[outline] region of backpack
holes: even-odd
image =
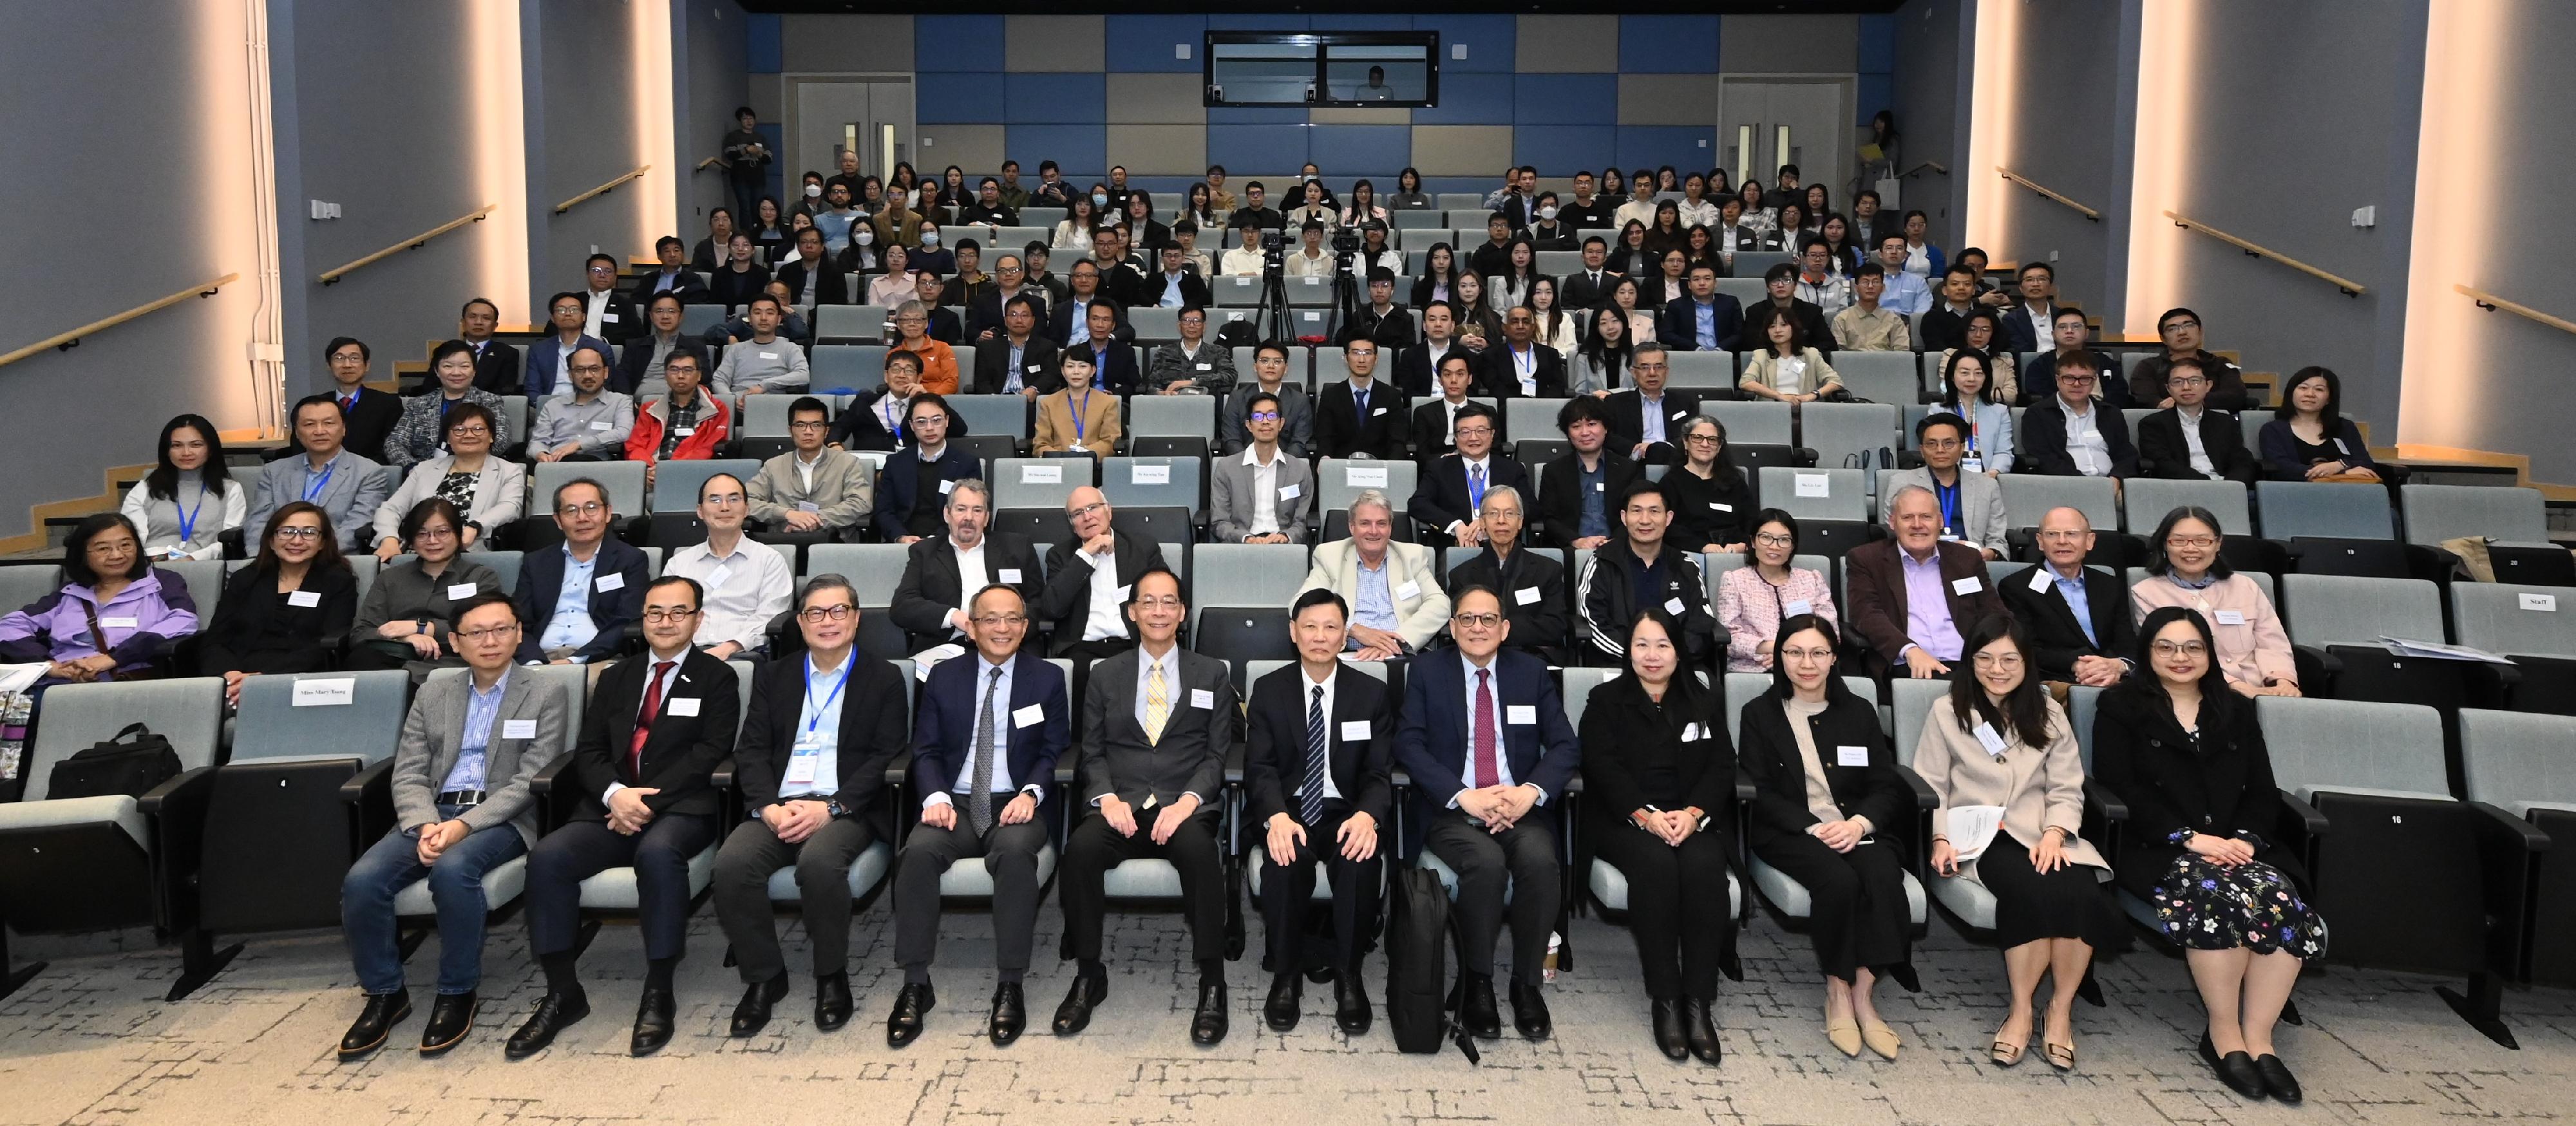
[[[181,762],[168,739],[151,733],[145,724],[138,722],[127,725],[112,738],[77,752],[55,764],[49,778],[48,800],[122,795],[137,798],[181,773]]]
[[[1392,875],[1384,946],[1388,962],[1387,1020],[1399,1050],[1408,1053],[1438,1053],[1444,1039],[1453,1039],[1472,1064],[1481,1055],[1463,1029],[1452,1020],[1456,1001],[1449,987],[1446,963],[1449,904],[1445,890],[1434,872],[1405,866]]]

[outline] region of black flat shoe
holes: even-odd
[[[900,1048],[909,1044],[923,1032],[925,1013],[935,1007],[935,991],[930,983],[907,983],[902,987],[887,1021],[886,1039],[889,1047]]]
[[[2223,1058],[2216,1052],[2213,1042],[2205,1033],[2198,1046],[2199,1055],[2211,1068],[2221,1082],[2241,1097],[2250,1100],[2260,1100],[2266,1097],[2265,1085],[2250,1056],[2244,1051],[2229,1052]]]
[[[650,1056],[668,1044],[675,1032],[675,1000],[670,990],[648,986],[640,999],[630,1041],[630,1055],[636,1057]]]
[[[1516,1029],[1526,1038],[1533,1041],[1543,1041],[1552,1034],[1552,1020],[1540,989],[1515,980],[1510,987]]]
[[[1087,1027],[1095,1007],[1105,999],[1107,991],[1105,973],[1094,975],[1078,971],[1077,976],[1055,1016],[1052,1026],[1054,1033],[1061,1036],[1077,1034]]]
[[[1465,976],[1460,987],[1463,993],[1459,1007],[1459,1022],[1471,1036],[1480,1039],[1498,1039],[1501,1034],[1500,1016],[1490,976],[1470,974]]]
[[[1689,1048],[1683,1026],[1682,1003],[1677,999],[1656,999],[1651,1002],[1650,1024],[1657,1047],[1669,1060],[1680,1061],[1689,1057]]]
[[[1293,1031],[1300,1021],[1302,990],[1299,975],[1292,973],[1276,974],[1264,1011],[1265,1022],[1271,1030],[1282,1033]]]
[[[453,1048],[470,1033],[477,1006],[476,994],[470,993],[454,995],[440,995],[435,998],[428,1022],[424,1028],[419,1051],[424,1056],[438,1056]]]
[[[2253,1066],[2267,1092],[2276,1100],[2295,1105],[2302,1101],[2303,1093],[2296,1079],[2277,1055],[2267,1053],[2253,1059]]]
[[[1713,1026],[1710,1002],[1694,998],[1684,998],[1682,1011],[1683,1025],[1690,1054],[1705,1063],[1713,1065],[1720,1063],[1722,1050],[1717,1034]]]
[[[1220,980],[1205,982],[1200,986],[1197,1003],[1191,1027],[1191,1040],[1199,1046],[1212,1046],[1221,1042],[1226,1036],[1229,1026],[1225,984]]]
[[[1354,970],[1340,974],[1334,983],[1336,1006],[1336,1023],[1346,1035],[1355,1037],[1367,1034],[1372,1026],[1373,1010],[1359,973]]]
[[[408,1018],[412,1009],[407,990],[389,994],[368,996],[363,1011],[346,1032],[338,1048],[338,1057],[344,1061],[363,1057],[379,1049],[386,1041],[392,1028]]]
[[[988,1037],[995,1046],[1008,1046],[1020,1036],[1026,1027],[1025,1003],[1022,984],[1017,981],[998,984],[992,1003],[988,1024]]]
[[[783,973],[771,981],[749,985],[731,1017],[729,1035],[735,1038],[747,1038],[758,1034],[771,1018],[774,1004],[788,993],[789,985],[788,976]]]
[[[836,1031],[845,1025],[853,1014],[854,1008],[846,973],[839,973],[818,978],[814,1014],[815,1027],[821,1032]]]
[[[584,992],[562,992],[548,991],[526,1022],[505,1043],[505,1058],[512,1060],[522,1060],[546,1049],[562,1030],[587,1017],[591,1012]]]

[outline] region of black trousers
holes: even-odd
[[[1085,641],[1074,643],[1055,656],[1068,660],[1074,668],[1069,686],[1077,717],[1086,692],[1090,668],[1096,662],[1138,647],[1135,640],[1124,638],[1111,638],[1095,641]],[[1069,623],[1074,630],[1082,629],[1083,622]]]
[[[836,818],[796,845],[781,841],[765,822],[754,817],[734,829],[719,852],[713,876],[713,894],[720,922],[733,948],[741,975],[747,985],[771,981],[786,972],[767,886],[772,873],[793,865],[807,934],[812,944],[815,974],[825,976],[847,972],[851,896],[847,869],[875,838],[874,829],[861,817]]]
[[[1493,974],[1494,948],[1507,914],[1513,938],[1514,980],[1534,986],[1543,983],[1548,938],[1559,917],[1563,888],[1555,811],[1542,805],[1509,830],[1493,834],[1456,809],[1436,812],[1425,832],[1424,846],[1450,867],[1459,879],[1454,906],[1463,948],[1462,961],[1467,972],[1489,977]]]
[[[1225,883],[1217,836],[1218,818],[1213,809],[1203,810],[1178,826],[1165,845],[1152,841],[1152,824],[1158,809],[1136,811],[1137,831],[1132,837],[1120,835],[1101,814],[1088,815],[1071,833],[1063,866],[1059,894],[1074,955],[1083,960],[1101,959],[1106,908],[1105,877],[1109,870],[1125,860],[1164,859],[1177,868],[1192,937],[1192,960],[1202,963],[1223,958]]]
[[[678,958],[684,951],[686,923],[691,903],[687,864],[716,840],[716,826],[712,816],[660,814],[638,834],[619,834],[601,822],[572,822],[542,837],[528,855],[526,893],[528,926],[534,952],[540,957],[565,952],[573,947],[580,925],[579,886],[582,881],[612,867],[632,866],[636,878],[641,929],[648,959]]]
[[[1902,850],[1882,840],[1857,845],[1849,853],[1837,853],[1815,837],[1802,833],[1754,846],[1756,855],[1805,887],[1813,901],[1808,927],[1820,968],[1827,976],[1849,980],[1857,968],[1883,969],[1910,962],[1910,914],[1903,883]]]
[[[1000,809],[1015,795],[996,794],[994,804],[996,821],[981,838],[972,829],[963,801],[957,804],[957,824],[953,830],[920,823],[911,828],[897,862],[893,889],[896,930],[894,954],[897,965],[908,970],[926,967],[933,962],[941,913],[939,878],[958,860],[980,857],[994,884],[992,907],[997,969],[1014,973],[1027,970],[1031,962],[1036,911],[1039,897],[1038,859],[1050,836],[1044,817],[1013,825],[999,824]]]
[[[1593,840],[1596,854],[1624,874],[1628,883],[1628,922],[1641,958],[1644,982],[1651,998],[1668,1001],[1686,996],[1709,1002],[1715,998],[1721,965],[1734,942],[1735,923],[1728,910],[1726,840],[1707,832],[1695,833],[1676,848],[1629,822],[1597,820]]]
[[[1274,973],[1291,974],[1310,964],[1346,967],[1357,961],[1369,936],[1375,932],[1385,852],[1394,842],[1390,831],[1381,825],[1378,851],[1362,862],[1344,858],[1335,836],[1355,810],[1343,801],[1328,802],[1316,826],[1307,827],[1307,837],[1286,865],[1275,862],[1266,845],[1267,824],[1254,827],[1248,838],[1262,865],[1260,902],[1268,948]],[[1314,890],[1318,863],[1330,871],[1333,950],[1328,958],[1306,959],[1308,933],[1304,924]]]

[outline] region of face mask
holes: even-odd
[[[923,231],[920,237],[921,245],[926,248],[936,248],[939,244],[939,235],[937,231]]]
[[[1106,207],[1109,201],[1108,196],[1104,193],[1094,193],[1091,197],[1095,207]]]
[[[1559,208],[1552,206],[1542,206],[1538,212],[1540,218],[1546,220],[1553,220],[1559,214]]]
[[[860,227],[853,233],[853,240],[856,244],[865,247],[873,244],[873,230],[865,227]]]
[[[803,190],[805,196],[809,198],[819,198],[822,194],[822,189],[821,185],[815,184],[806,184]]]

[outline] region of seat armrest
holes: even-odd
[[[1735,800],[1740,804],[1747,804],[1755,800],[1758,795],[1758,790],[1754,783],[1739,776],[1735,783]]]
[[[2546,833],[2527,820],[2515,817],[2497,806],[2484,802],[2471,801],[2464,804],[2477,815],[2472,819],[2482,840],[2495,844],[2509,845],[2529,854],[2547,851],[2552,842]]]
[[[2115,823],[2125,822],[2129,815],[2124,802],[2091,778],[2084,781],[2084,793],[2088,812],[2098,813],[2106,822]]]
[[[201,810],[211,786],[215,767],[205,766],[184,771],[152,788],[137,799],[137,810],[148,817],[184,816],[192,806]]]
[[[1928,811],[1936,809],[1939,804],[1938,797],[1924,778],[1909,766],[1899,766],[1894,768],[1900,777],[1904,779],[1915,795],[1918,809]]]
[[[540,797],[547,797],[552,795],[558,778],[572,760],[572,754],[563,754],[556,757],[530,779],[531,792]]]
[[[2344,670],[2342,658],[2321,646],[2293,644],[2294,665],[2301,681],[2301,694],[2313,697],[2326,697],[2334,679]]]
[[[2284,789],[2280,794],[2285,813],[2296,820],[2297,827],[2302,828],[2306,834],[2313,837],[2323,835],[2330,831],[2330,823],[2327,817],[2310,803]]]
[[[735,786],[736,762],[735,756],[729,755],[712,770],[710,777],[710,787],[719,790],[732,790]]]
[[[381,795],[389,801],[390,777],[393,759],[389,756],[363,769],[345,781],[340,788],[339,795],[343,802],[363,804],[368,802],[371,797]]]

